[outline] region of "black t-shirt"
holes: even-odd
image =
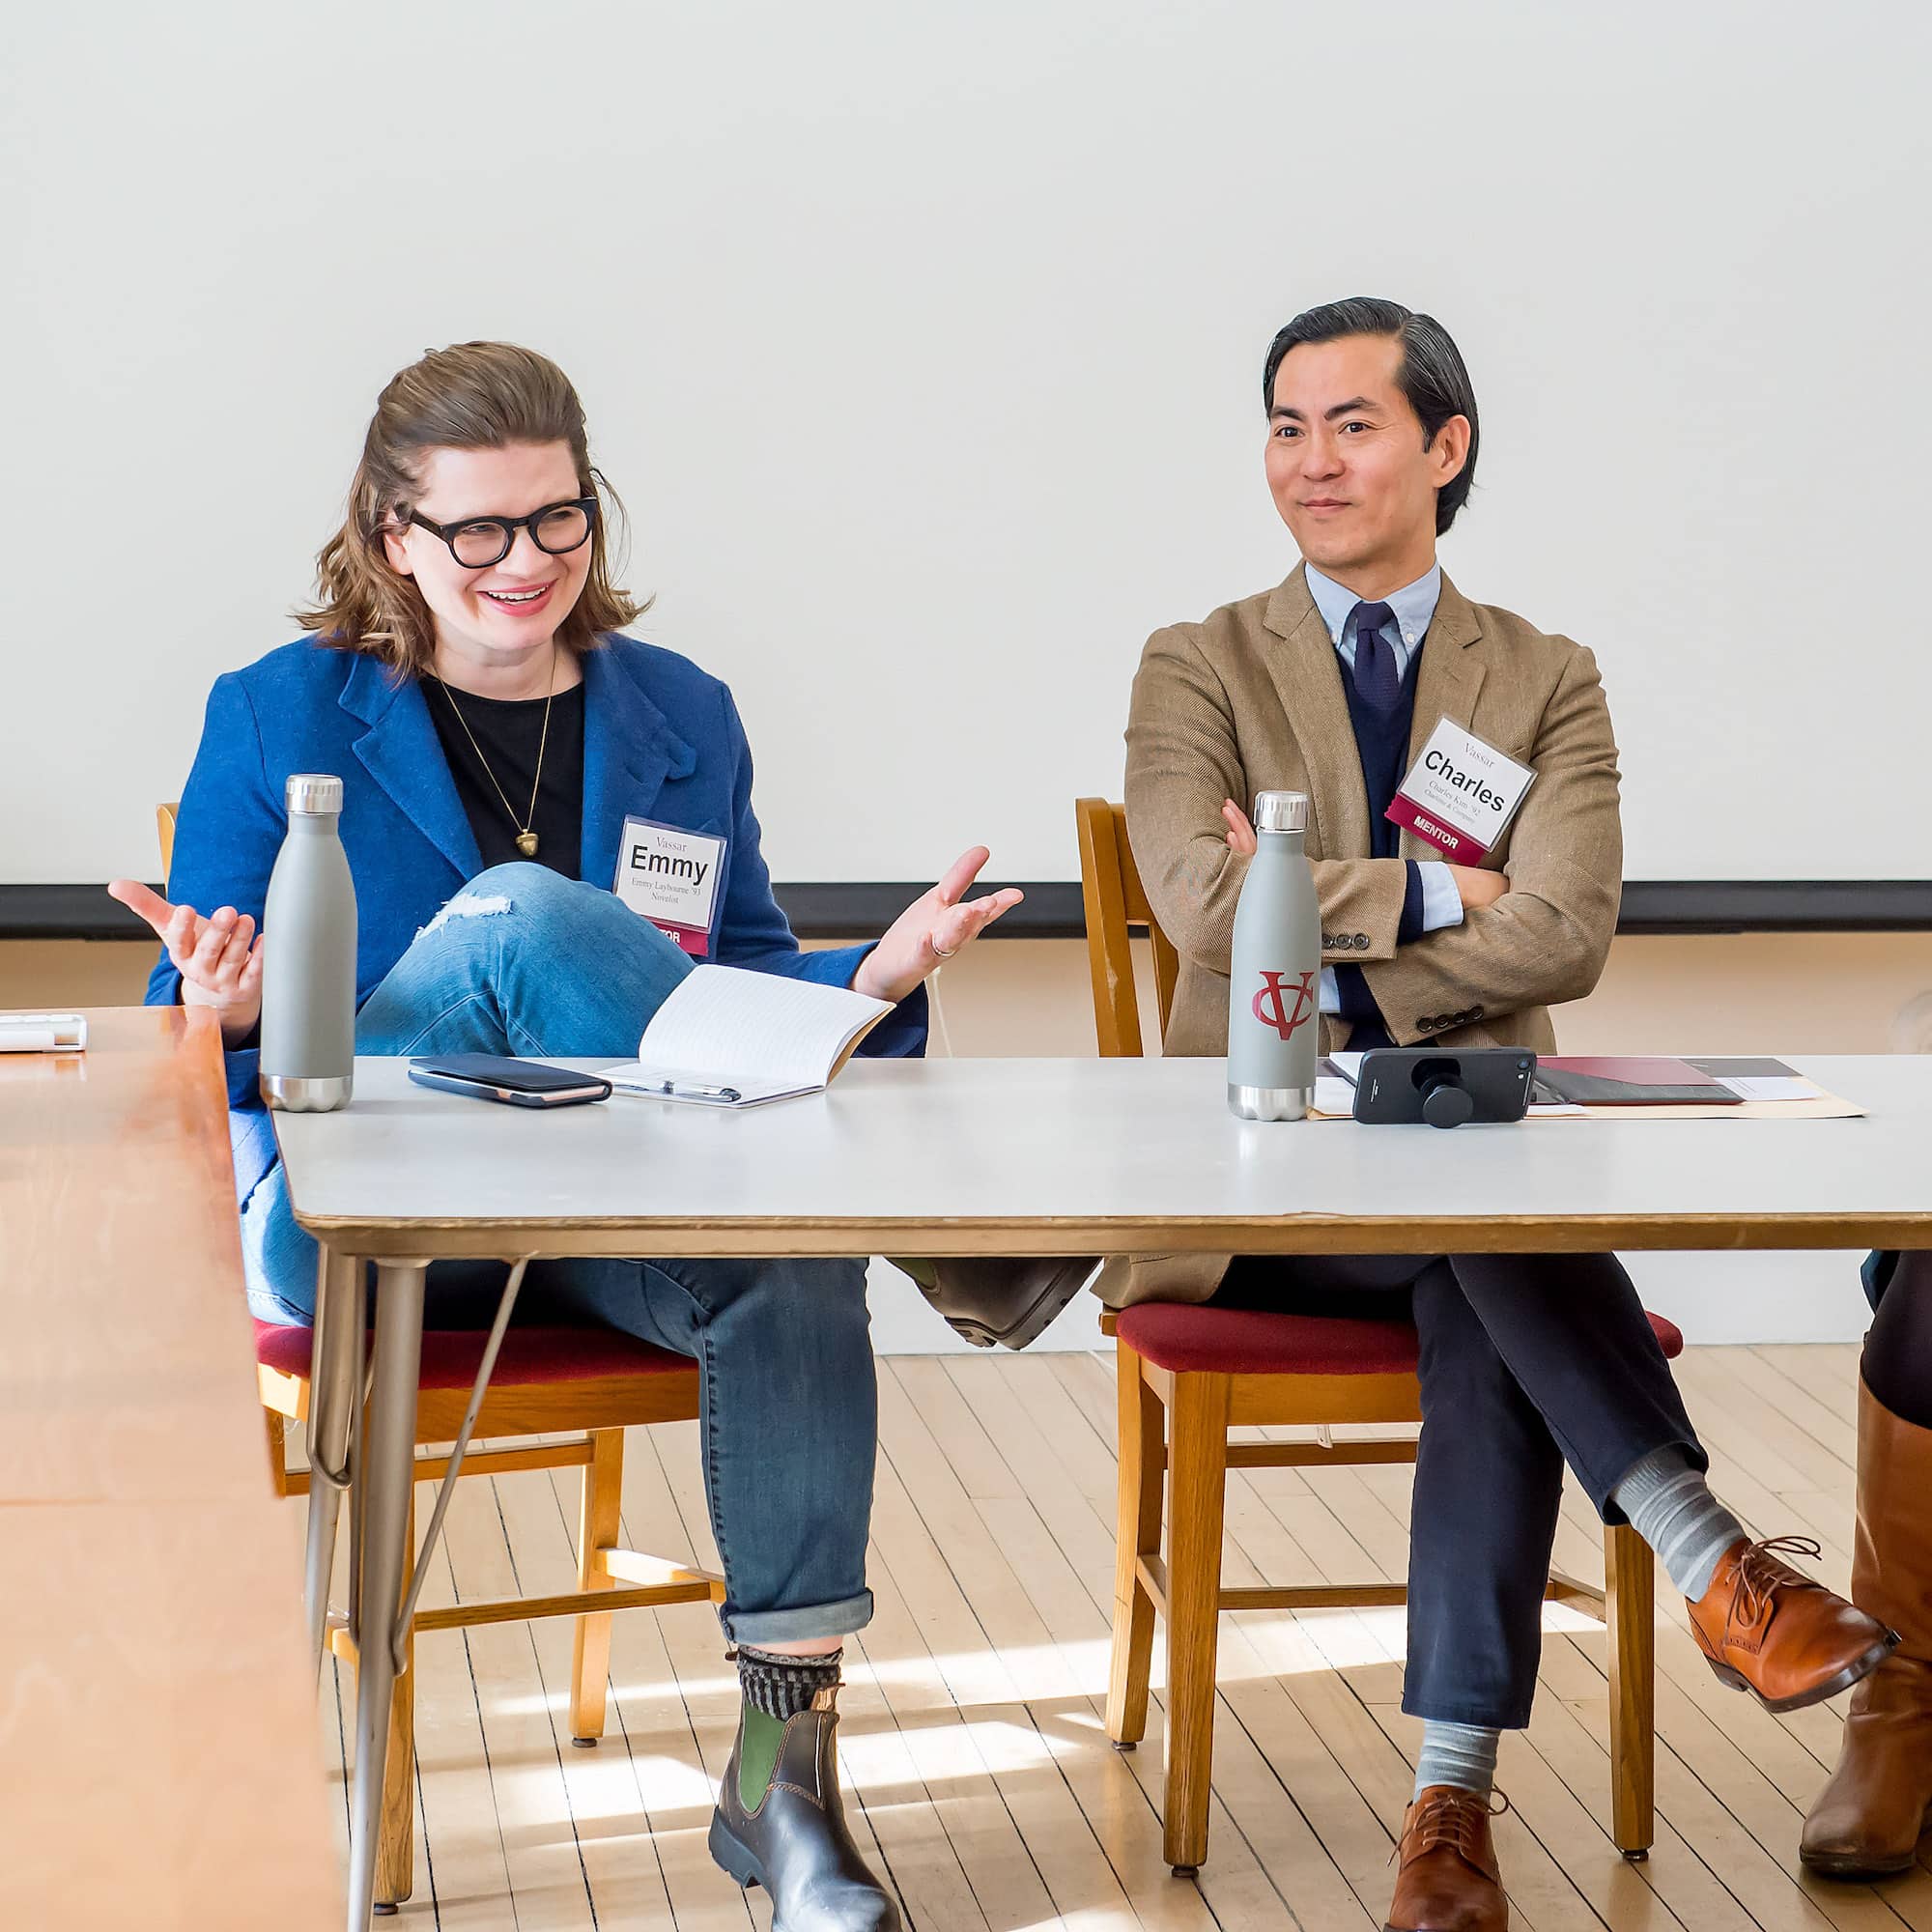
[[[536,784],[535,811],[528,821],[539,841],[533,860],[573,879],[580,877],[583,774],[584,686],[581,683],[550,699],[496,700],[451,690],[432,674],[423,679],[424,697],[486,867],[526,859],[516,843]],[[547,700],[551,707],[539,779],[538,757]]]

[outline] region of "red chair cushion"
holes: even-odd
[[[1144,1302],[1122,1311],[1117,1318],[1117,1337],[1150,1363],[1172,1372],[1348,1376],[1414,1373],[1419,1346],[1414,1326],[1406,1321],[1309,1315],[1179,1303]],[[1681,1330],[1664,1319],[1652,1314],[1649,1319],[1666,1359],[1675,1359],[1685,1347]]]
[[[493,1387],[560,1383],[623,1377],[660,1376],[696,1370],[691,1359],[612,1330],[587,1326],[511,1326],[506,1333],[492,1379]],[[474,1384],[488,1331],[426,1330],[422,1338],[421,1389],[468,1388]],[[258,1363],[281,1373],[305,1378],[310,1374],[313,1332],[309,1327],[255,1322]]]

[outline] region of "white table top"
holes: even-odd
[[[401,1060],[358,1060],[355,1105],[339,1114],[275,1116],[298,1218],[343,1253],[400,1257],[518,1253],[639,1255],[913,1253],[1393,1252],[1622,1248],[1932,1246],[1932,1056],[1797,1057],[1792,1065],[1869,1116],[1842,1121],[1551,1120],[1451,1131],[1336,1122],[1248,1124],[1228,1114],[1219,1059],[853,1061],[827,1094],[735,1113],[633,1098],[542,1114],[412,1087]]]

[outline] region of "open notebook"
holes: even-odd
[[[867,1032],[892,1009],[891,1004],[839,987],[731,967],[698,965],[681,981],[661,1007],[641,1037],[638,1062],[600,1069],[618,1093],[726,1108],[745,1107],[824,1090]]]

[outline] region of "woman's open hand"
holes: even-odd
[[[951,957],[1024,896],[1018,890],[1009,888],[967,902],[963,897],[991,855],[986,847],[974,847],[962,855],[937,885],[922,895],[902,913],[862,963],[852,982],[855,991],[896,1003],[909,995],[936,966]]]
[[[182,1003],[215,1008],[225,1039],[232,1043],[248,1036],[260,1018],[263,946],[251,916],[225,905],[205,919],[189,905],[174,905],[138,881],[119,878],[108,885],[108,894],[150,924],[164,945],[183,980]]]

